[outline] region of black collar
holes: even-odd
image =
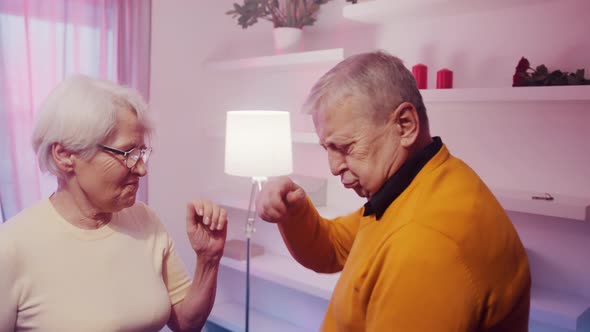
[[[407,160],[394,175],[390,177],[365,205],[363,216],[375,214],[377,221],[381,218],[391,203],[408,187],[415,177],[424,166],[442,147],[442,141],[440,137],[433,137],[433,142]]]

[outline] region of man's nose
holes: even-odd
[[[346,167],[344,159],[345,158],[338,153],[339,152],[332,151],[328,151],[328,160],[330,169],[332,174],[336,176],[341,174]]]

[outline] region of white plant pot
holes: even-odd
[[[275,51],[280,54],[284,53],[297,52],[303,50],[302,35],[302,29],[289,27],[277,27],[279,28],[274,28],[273,32]]]

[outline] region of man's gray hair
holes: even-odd
[[[148,107],[142,96],[134,89],[122,86],[109,81],[97,79],[81,75],[76,75],[66,79],[53,90],[43,103],[37,116],[32,138],[33,149],[37,155],[40,169],[49,172],[58,177],[62,176],[52,156],[52,145],[59,142],[68,150],[79,154],[84,158],[89,158],[96,153],[96,145],[102,142],[112,133],[116,126],[118,112],[130,107],[136,114],[140,125],[145,129],[146,137],[150,138],[153,131],[152,123],[147,114]]]
[[[392,112],[403,102],[412,103],[417,110],[420,122],[424,126],[428,127],[428,120],[424,104],[412,73],[405,67],[400,59],[382,51],[363,53],[346,58],[321,77],[311,90],[303,107],[305,113],[312,114],[323,109],[337,107],[349,98],[365,98],[361,102],[367,104],[367,110],[377,122],[385,121]]]

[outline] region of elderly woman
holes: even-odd
[[[188,237],[197,257],[195,273],[191,281],[175,249],[172,239],[154,212],[144,204],[136,201],[139,179],[147,174],[146,164],[152,149],[145,144],[153,131],[146,112],[146,106],[136,91],[105,81],[78,76],[66,80],[51,93],[39,114],[33,136],[33,143],[41,169],[57,176],[58,188],[54,194],[22,212],[0,227],[0,331],[158,331],[166,324],[174,331],[201,330],[214,302],[217,275],[226,237],[226,212],[211,202],[196,200],[187,205],[186,225]]]

